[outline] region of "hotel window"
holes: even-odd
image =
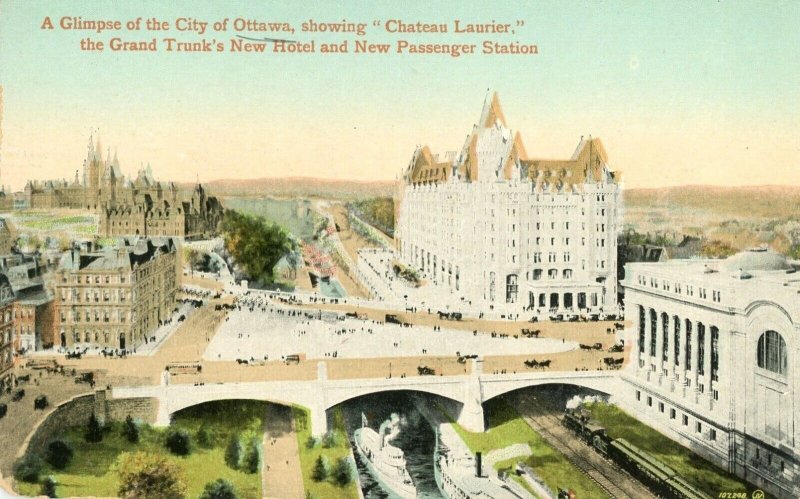
[[[649,396],[647,398],[647,405],[648,407],[652,407],[652,398],[653,397]]]
[[[564,269],[563,272],[563,278],[566,279],[571,279],[572,275],[572,270],[570,269]]]
[[[676,417],[676,410],[673,408],[671,408],[670,411],[670,419],[674,420]]]
[[[701,422],[697,421],[695,425],[695,432],[697,433],[701,433],[702,431],[702,426]]]
[[[540,280],[542,275],[542,269],[535,269],[533,270],[532,279],[535,280]]]
[[[558,270],[556,269],[549,269],[548,271],[548,275],[549,279],[556,279],[558,275]]]
[[[571,257],[569,252],[565,252],[563,255],[563,258],[564,262],[570,262],[571,258]]]
[[[663,402],[659,402],[658,405],[659,411],[660,413],[664,413],[665,411],[665,406]]]
[[[682,417],[682,422],[683,426],[688,426],[688,424],[689,420],[687,415],[683,414]]]
[[[636,400],[639,401],[641,400],[641,393],[638,389],[636,392]]]

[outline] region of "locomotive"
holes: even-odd
[[[674,499],[712,499],[710,496],[696,489],[674,470],[651,455],[622,438],[612,439],[607,435],[606,429],[596,421],[591,419],[591,414],[583,408],[569,409],[565,410],[561,423],[587,444],[592,446],[596,451],[622,468],[639,480],[659,496]]]

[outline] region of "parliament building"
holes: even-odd
[[[213,236],[217,231],[225,210],[217,197],[208,196],[202,186],[198,184],[191,193],[184,193],[175,184],[155,181],[150,166],[139,169],[135,178],[127,178],[123,175],[116,153],[112,158],[109,150],[103,160],[99,138],[96,143],[90,140],[87,155],[84,161],[82,178],[77,170],[73,180],[29,181],[24,189],[25,203],[31,209],[71,208],[90,211],[98,214],[100,218],[99,234],[104,237],[133,236],[153,237],[174,236],[189,238],[199,238]]]
[[[508,128],[498,97],[494,95],[486,98],[480,118],[459,151],[449,153],[443,158],[431,153],[427,146],[416,149],[408,166],[403,172],[396,237],[402,259],[422,273],[422,277],[469,303],[483,304],[499,310],[532,312],[535,316],[617,314],[617,235],[620,224],[622,201],[619,174],[611,170],[604,147],[598,138],[581,138],[573,156],[565,160],[545,160],[529,158],[519,133]]]

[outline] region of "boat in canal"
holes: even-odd
[[[362,413],[362,427],[355,430],[353,437],[356,448],[370,473],[379,483],[388,492],[404,498],[417,498],[416,488],[407,469],[405,457],[403,451],[397,447],[391,445],[387,442],[383,427],[377,432],[368,426],[366,417]]]

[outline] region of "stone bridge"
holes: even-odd
[[[489,375],[481,373],[482,361],[473,359],[472,374],[452,376],[418,376],[399,378],[328,380],[325,362],[318,363],[318,376],[316,380],[294,381],[272,381],[208,384],[196,386],[185,384],[170,384],[168,374],[163,378],[160,386],[118,387],[111,390],[110,399],[152,397],[158,401],[157,425],[168,426],[172,414],[188,407],[216,400],[247,399],[260,400],[286,405],[298,405],[309,409],[313,434],[322,436],[327,430],[327,411],[337,405],[357,397],[384,392],[409,391],[432,394],[447,400],[443,405],[457,422],[469,431],[482,432],[485,428],[483,403],[493,398],[515,390],[538,385],[555,384],[572,384],[605,393],[614,393],[616,383],[622,382],[618,371],[539,371],[526,373]]]

